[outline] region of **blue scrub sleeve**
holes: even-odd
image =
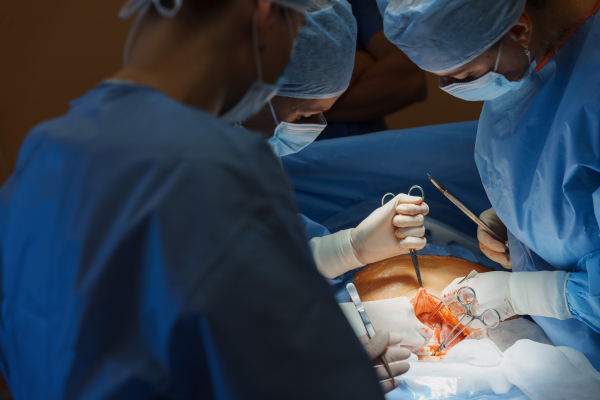
[[[600,249],[586,255],[580,260],[575,268],[568,278],[566,285],[566,294],[569,308],[574,317],[582,321],[591,327],[595,331],[600,333]],[[592,195],[594,213],[597,221],[600,221],[600,189],[596,189]]]
[[[328,229],[322,225],[310,219],[302,214],[299,214],[301,221],[304,226],[305,232],[309,240],[316,237],[321,237],[326,236],[331,234]]]
[[[577,265],[576,269],[567,277],[566,294],[569,308],[574,317],[582,321],[591,327],[595,331],[600,333],[600,249],[582,258]]]

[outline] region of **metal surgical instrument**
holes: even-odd
[[[445,348],[448,343],[451,343],[476,319],[482,322],[487,328],[493,328],[497,327],[500,321],[500,314],[494,309],[485,310],[480,316],[475,316],[470,309],[472,305],[476,303],[476,294],[474,290],[468,286],[464,286],[457,291],[457,300],[466,310],[465,314],[452,329],[444,341],[437,348],[432,355],[436,356],[439,352]],[[451,339],[450,338],[455,329],[460,326],[461,322],[468,316],[472,319],[464,325],[462,329]]]
[[[346,287],[351,299],[355,306],[359,314],[367,332],[368,336],[372,339],[376,333],[374,328],[367,314],[361,301],[356,288],[353,283],[349,283]],[[394,386],[396,382],[394,377],[389,366],[387,359],[383,353],[380,357],[381,357],[384,366],[391,379]]]
[[[440,302],[436,308],[430,314],[426,320],[427,322],[434,315],[438,313],[444,305],[440,298]],[[457,283],[459,284],[467,280],[475,277],[478,273],[476,270],[472,270],[471,272],[460,281]]]
[[[414,268],[417,276],[418,282],[420,287],[423,288],[417,254],[415,249],[409,249]],[[419,189],[421,192],[421,199],[424,200],[424,191],[419,185],[414,185],[409,189],[408,194],[409,196],[413,189]],[[385,203],[385,198],[389,195],[395,197],[394,193],[388,193],[383,196],[382,201],[382,207]]]
[[[503,244],[507,251],[509,248],[509,242],[502,239],[492,230],[478,217],[472,212],[461,202],[444,187],[436,180],[428,174],[427,174],[432,183],[452,202],[479,226],[487,233],[493,238]]]

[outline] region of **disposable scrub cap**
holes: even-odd
[[[384,18],[384,32],[387,38],[401,49],[421,69],[435,73],[443,73],[451,71],[471,61],[497,42],[512,28],[523,12],[526,0],[376,0]]]
[[[173,17],[178,13],[184,0],[172,0],[172,7],[165,6],[160,0],[127,0],[126,2],[119,12],[119,16],[124,19],[127,19],[137,12],[148,7],[152,3],[160,14],[164,17]],[[305,14],[309,0],[266,0]]]
[[[305,24],[298,37],[295,52],[283,76],[283,83],[277,96],[311,99],[331,98],[342,94],[348,87],[353,69],[356,46],[357,26],[356,21],[352,13],[350,4],[345,0],[311,0],[308,6]]]

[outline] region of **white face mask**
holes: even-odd
[[[253,18],[253,45],[254,55],[257,71],[257,80],[253,82],[251,86],[242,99],[232,108],[227,112],[218,118],[223,122],[229,124],[244,121],[253,117],[276,95],[282,82],[281,78],[274,84],[265,83],[262,79],[262,69],[259,52],[257,26],[258,11]],[[295,43],[292,22],[287,9],[284,10],[292,44],[292,55],[294,51]]]
[[[327,125],[326,118],[322,117],[322,124],[297,124],[285,122],[278,122],[273,108],[270,101],[269,104],[274,120],[277,125],[274,136],[269,139],[268,143],[276,155],[280,157],[296,153],[304,148],[314,141]]]
[[[535,67],[536,62],[531,62],[530,54],[528,55],[530,67],[521,80],[517,81],[510,81],[503,75],[496,72],[502,51],[503,41],[500,46],[494,70],[475,80],[470,82],[460,82],[445,86],[441,77],[439,87],[448,93],[458,98],[469,101],[483,101],[492,100],[501,96],[512,90],[517,90],[521,87],[525,80],[531,73]]]

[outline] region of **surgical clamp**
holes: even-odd
[[[476,319],[482,322],[487,328],[496,328],[500,322],[500,314],[494,309],[485,310],[480,316],[474,316],[469,308],[476,303],[476,294],[474,290],[468,286],[464,286],[458,290],[456,296],[458,301],[466,310],[465,314],[452,329],[444,341],[437,348],[432,355],[436,356],[439,352],[445,348],[448,343],[451,343]],[[468,316],[472,319],[464,325],[462,329],[451,339],[450,338],[455,329],[460,326],[461,322]]]
[[[434,315],[438,313],[444,305],[440,298],[440,302],[436,308],[430,314],[426,320],[427,322]],[[471,272],[460,281],[457,283],[459,284],[467,280],[475,277],[478,273],[476,270],[472,270]]]

